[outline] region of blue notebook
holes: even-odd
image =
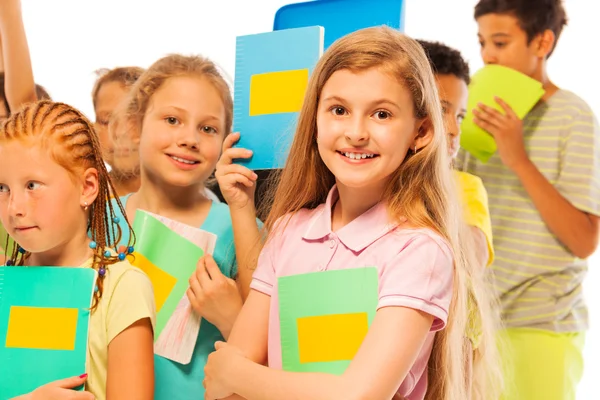
[[[323,51],[323,28],[318,26],[304,28],[242,36],[237,37],[236,44],[235,84],[234,99],[234,132],[240,132],[240,140],[235,146],[253,150],[253,157],[248,160],[242,159],[235,161],[254,170],[283,168],[295,131],[297,116],[301,108],[310,75]]]
[[[40,386],[56,380],[80,375],[86,372],[86,365],[90,311],[96,279],[96,271],[90,268],[32,267],[0,267],[0,399],[4,400],[33,391]]]
[[[274,31],[318,25],[325,28],[324,48],[326,49],[336,40],[354,31],[369,27],[385,25],[403,31],[404,27],[404,0],[318,0],[286,5],[282,7],[277,11],[274,22]]]

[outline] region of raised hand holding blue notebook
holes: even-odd
[[[234,99],[234,131],[240,133],[240,139],[236,146],[252,150],[254,154],[250,160],[236,160],[252,170],[283,168],[294,135],[297,115],[301,109],[309,77],[323,51],[323,28],[317,26],[237,37],[236,46],[235,86]]]
[[[0,399],[7,399],[31,392],[38,387],[56,380],[82,375],[86,370],[90,313],[97,272],[89,268],[37,267],[12,267],[0,267]]]

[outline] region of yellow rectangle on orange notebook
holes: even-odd
[[[367,313],[353,313],[349,314],[338,314],[322,316],[305,317],[297,319],[299,356],[301,363],[338,361],[345,360],[352,360],[360,347],[368,331],[368,318]]]
[[[153,286],[156,306],[156,312],[159,312],[173,289],[177,283],[177,279],[157,266],[140,253],[135,252],[131,258],[129,258],[131,264],[137,267],[146,273],[150,280]]]
[[[256,74],[251,76],[250,83],[250,97],[249,114],[252,116],[292,112],[297,112],[301,109],[309,77],[309,73],[308,69],[302,69],[298,70],[294,70]]]
[[[21,348],[55,350],[74,350],[78,316],[78,310],[75,308],[53,308],[39,307],[13,306],[10,308],[6,342],[6,348]]]

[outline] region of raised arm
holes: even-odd
[[[16,110],[26,103],[34,101],[37,99],[33,74],[26,35],[22,17],[20,0],[5,0],[0,2],[0,35],[2,43],[3,64],[5,75],[5,95],[11,110]]]

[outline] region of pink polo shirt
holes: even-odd
[[[335,232],[331,228],[331,207],[339,195],[335,186],[329,194],[326,203],[312,210],[304,209],[290,217],[287,225],[282,221],[260,255],[257,269],[250,288],[271,296],[268,341],[268,367],[282,369],[277,277],[320,271],[377,266],[379,273],[379,307],[400,306],[420,310],[434,316],[434,321],[427,339],[416,361],[398,390],[399,394],[411,400],[423,400],[427,387],[427,376],[426,369],[436,331],[443,329],[446,324],[453,286],[453,260],[450,247],[442,237],[428,229],[411,229],[390,220],[385,204],[379,203],[347,225]]]

